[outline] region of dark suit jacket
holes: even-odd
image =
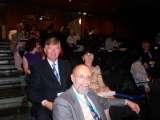
[[[62,92],[63,92],[68,88],[69,88],[71,68],[69,63],[66,61],[59,59],[58,61],[59,73],[61,81],[61,86],[59,83],[56,79],[55,75],[53,74],[52,69],[49,64],[47,60],[42,61],[42,62],[31,67],[31,74],[30,91],[30,98],[32,102],[37,103],[41,103],[42,100],[46,99],[52,101],[57,97],[57,93]]]
[[[145,62],[149,64],[149,61],[155,60],[155,52],[152,50],[147,51],[149,52],[144,52],[142,49],[141,53],[142,61],[144,64]],[[151,56],[149,56],[150,53]]]
[[[77,99],[76,95],[72,87],[64,93],[58,97],[56,99],[54,103],[53,114],[53,119],[56,120],[85,120],[80,104]],[[121,99],[116,99],[110,100],[97,96],[94,92],[90,91],[89,91],[87,95],[92,101],[95,106],[96,106],[97,110],[99,113],[102,119],[102,120],[106,120],[106,116],[105,115],[104,110],[110,107],[111,106],[124,106],[125,104],[125,100]]]

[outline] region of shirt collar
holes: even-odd
[[[49,62],[49,63],[52,68],[53,63],[56,67],[58,64],[58,59],[54,62],[49,59],[46,60]]]
[[[74,93],[75,91],[76,96],[80,97],[80,98],[84,99],[84,95],[79,93],[78,92],[75,88],[76,87],[72,86]]]

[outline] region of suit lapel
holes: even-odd
[[[46,73],[44,73],[46,77],[47,75],[50,79],[51,77],[52,83],[53,81],[58,83],[59,85],[59,83],[56,79],[55,75],[53,74],[52,69],[47,60],[45,60],[44,63],[44,68],[43,68],[45,72]]]
[[[72,98],[73,104],[73,108],[76,114],[76,119],[79,120],[85,120],[84,117],[80,104],[77,99],[76,94],[75,94],[73,89],[72,86],[69,90],[70,93]]]
[[[69,89],[69,91],[71,96],[71,100],[69,101],[73,101],[73,108],[75,112],[76,116],[76,119],[79,120],[85,120],[84,117],[80,104],[77,99],[76,96],[76,95],[72,87]],[[100,115],[102,119],[102,120],[106,120],[106,116],[105,115],[104,110],[101,106],[97,99],[97,96],[95,95],[96,94],[90,91],[87,95],[88,95],[88,96],[92,101]]]
[[[98,101],[100,100],[97,100],[97,97],[94,92],[90,91],[89,91],[87,95],[91,100],[95,106],[100,115],[102,119],[103,120],[107,120],[103,118],[105,118],[104,114],[104,110]]]

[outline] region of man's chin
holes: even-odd
[[[81,94],[87,94],[88,92],[88,88],[86,89],[80,89],[77,91]]]

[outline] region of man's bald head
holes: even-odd
[[[84,92],[88,91],[89,85],[90,87],[91,76],[91,72],[89,68],[85,65],[83,64],[79,64],[81,65],[77,65],[73,70],[71,77],[71,79],[73,83],[73,85],[77,91],[81,93],[86,93]]]
[[[81,72],[88,71],[86,72],[91,72],[88,67],[84,64],[79,64],[81,65],[77,65],[73,70],[72,74],[77,74]]]

